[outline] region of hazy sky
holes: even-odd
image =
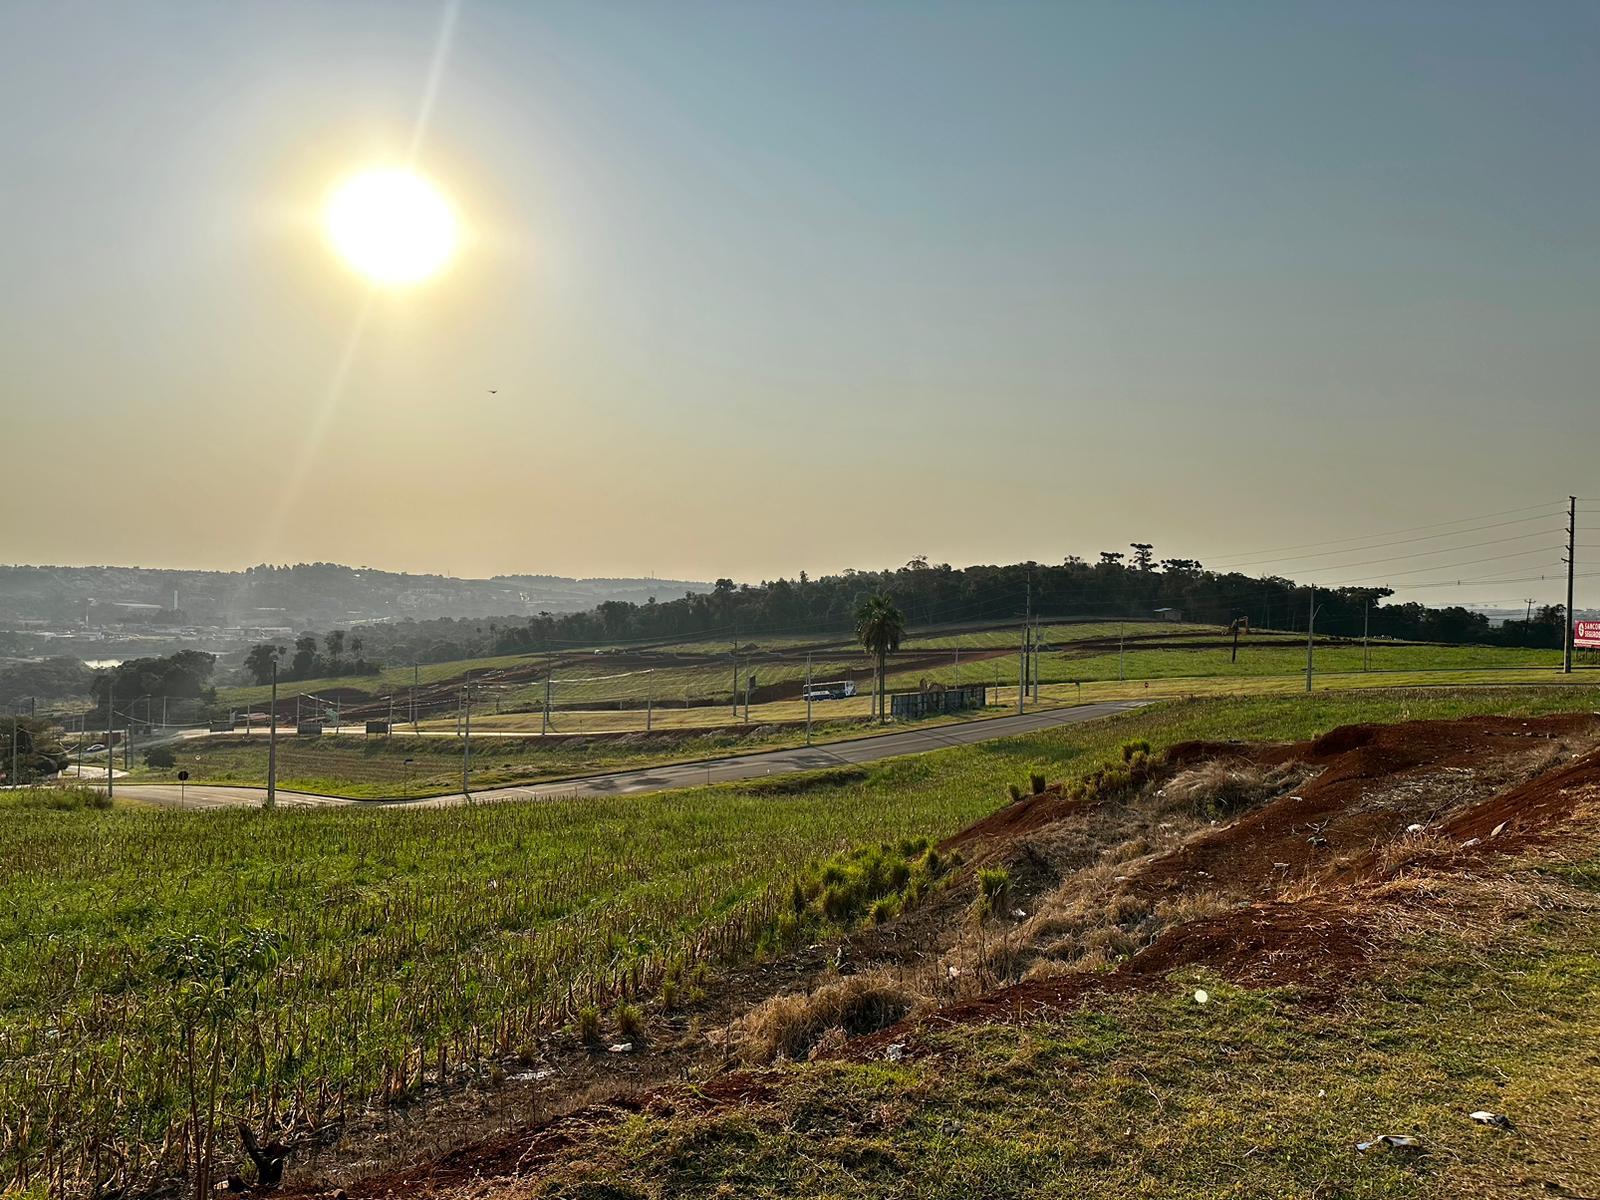
[[[1512,578],[1557,568],[1557,509],[1568,492],[1600,497],[1600,5],[1592,3],[722,3],[138,3],[0,2],[1,561],[220,567],[314,558],[421,571],[760,577],[897,564],[918,553],[957,564],[1060,558],[1150,540],[1161,554],[1278,565],[1259,551],[1548,505],[1551,520],[1307,562],[1323,581]],[[332,256],[318,222],[324,195],[350,170],[405,161],[420,128],[417,165],[450,195],[468,239],[446,275],[406,291],[372,291]],[[1433,601],[1555,598],[1557,587],[1516,582],[1429,591]]]

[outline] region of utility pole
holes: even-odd
[[[277,696],[278,668],[275,657],[272,664],[271,694],[269,713],[269,743],[266,798],[264,807],[269,811],[275,808],[276,776],[276,744],[277,722],[276,706]],[[297,727],[298,725],[298,696],[297,698]]]
[[[1306,691],[1309,695],[1313,691],[1314,649],[1314,636],[1313,632],[1315,612],[1315,590],[1314,586],[1308,589],[1308,637],[1307,642]]]
[[[1032,652],[1032,699],[1036,706],[1039,702],[1040,670],[1040,656],[1042,648],[1042,638],[1039,631],[1036,627],[1031,638]]]
[[[732,701],[732,714],[736,719],[739,715],[739,673],[737,629],[735,626],[731,652],[733,664]]]
[[[1567,581],[1564,644],[1563,673],[1570,674],[1572,670],[1573,654],[1573,621],[1575,554],[1576,496],[1569,496],[1569,511],[1568,544],[1566,559],[1567,569]]]
[[[389,712],[388,721],[385,732],[387,738],[392,735],[394,720],[394,696],[389,697]]]
[[[414,675],[411,693],[411,720],[415,736],[419,731],[417,713],[417,696],[419,680],[419,663],[413,662]]]
[[[1019,645],[1019,658],[1017,712],[1019,716],[1023,713],[1026,694],[1025,678],[1026,674],[1026,633]]]
[[[646,713],[646,733],[650,732],[652,728],[653,700],[653,695],[647,690]]]
[[[1364,602],[1363,637],[1363,672],[1370,671],[1369,629],[1370,625],[1370,606],[1371,602],[1370,597]]]
[[[1125,671],[1124,667],[1125,659],[1125,628],[1119,625],[1119,672],[1118,679],[1122,682],[1125,678]]]
[[[112,677],[108,676],[107,695],[107,735],[106,739],[107,761],[107,795],[110,800],[114,795],[114,686]]]
[[[11,742],[12,758],[9,782],[13,789],[19,785],[18,749],[20,738],[20,701],[13,704],[13,721],[11,729]]]
[[[745,685],[744,704],[743,721],[747,724],[749,720],[749,709],[751,692],[755,683],[755,675],[752,673],[746,676]]]
[[[1019,653],[1019,691],[1017,708],[1018,716],[1023,714],[1026,702],[1029,646],[1029,639],[1031,635],[1031,577],[1027,584],[1025,616]]]
[[[812,707],[813,702],[812,689],[812,653],[808,651],[806,658],[805,689],[804,689],[806,708],[806,726],[805,743],[808,747],[811,743]]]
[[[469,671],[466,678],[464,713],[463,758],[462,778],[463,782],[463,795],[470,799],[470,731],[471,702],[471,676]]]
[[[542,706],[542,723],[541,736],[548,735],[551,727],[550,716],[550,711],[552,691],[552,680],[550,669],[547,663],[547,674],[545,684],[545,691],[544,702]]]

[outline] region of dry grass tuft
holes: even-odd
[[[1157,811],[1170,812],[1185,810],[1196,816],[1208,819],[1229,816],[1279,795],[1315,774],[1315,769],[1303,763],[1293,762],[1272,767],[1259,766],[1242,759],[1218,759],[1205,762],[1176,775],[1154,794]]]
[[[734,1035],[741,1058],[750,1063],[766,1063],[780,1057],[803,1061],[823,1040],[872,1033],[902,1019],[910,1012],[915,999],[909,991],[883,973],[866,973],[823,985],[812,993],[775,996],[756,1007],[739,1022]]]

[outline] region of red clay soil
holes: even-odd
[[[1358,915],[1335,902],[1322,900],[1293,903],[1263,901],[1213,917],[1183,923],[1166,931],[1149,946],[1108,972],[1077,972],[1031,980],[939,1010],[927,1021],[931,1026],[1026,1020],[1041,1014],[1071,1011],[1093,996],[1148,991],[1176,971],[1201,965],[1233,982],[1252,987],[1296,986],[1304,1001],[1326,1000],[1342,981],[1360,973],[1370,947]],[[852,1043],[849,1050],[858,1054],[903,1037],[903,1031],[891,1030],[875,1035],[870,1042]]]
[[[1455,815],[1441,826],[1440,831],[1447,838],[1464,840],[1480,839],[1488,850],[1507,852],[1536,844],[1591,805],[1600,804],[1600,752],[1593,752],[1566,767],[1541,775],[1519,787],[1475,805]]]
[[[1198,837],[1134,874],[1134,890],[1156,897],[1210,880],[1232,892],[1269,899],[1288,880],[1331,867],[1342,856],[1362,856],[1419,822],[1433,828],[1450,802],[1450,788],[1439,784],[1440,773],[1452,769],[1477,772],[1511,760],[1553,740],[1593,738],[1600,729],[1600,720],[1585,714],[1524,720],[1498,717],[1341,727],[1311,742],[1260,747],[1191,743],[1175,746],[1168,760],[1183,765],[1221,756],[1269,766],[1299,760],[1324,769],[1296,791]]]
[[[1062,794],[1059,785],[1053,785],[1044,792],[1028,796],[999,810],[987,817],[938,843],[937,848],[941,853],[983,842],[1010,841],[1092,807],[1092,802],[1084,799],[1070,800]]]
[[[1448,768],[1513,769],[1542,743],[1565,738],[1589,745],[1600,731],[1596,717],[1583,715],[1537,719],[1487,718],[1341,727],[1309,743],[1250,746],[1233,743],[1186,743],[1171,750],[1167,761],[1187,765],[1219,757],[1271,766],[1301,760],[1324,768],[1298,789],[1129,872],[1129,890],[1154,902],[1164,895],[1205,890],[1260,895],[1259,899],[1218,915],[1173,925],[1142,950],[1107,972],[1076,972],[1030,980],[942,1009],[924,1022],[930,1026],[1028,1019],[1043,1012],[1071,1011],[1093,997],[1151,989],[1179,969],[1204,967],[1235,983],[1256,987],[1292,986],[1310,1004],[1328,1001],[1346,981],[1362,976],[1373,946],[1363,885],[1373,880],[1381,848],[1416,822],[1458,844],[1452,859],[1511,851],[1536,843],[1600,802],[1600,750],[1591,750],[1574,762],[1543,771],[1532,779],[1444,812],[1451,800],[1422,786]],[[950,845],[983,841],[981,850],[1075,812],[1079,806],[1048,794],[1013,805],[948,841]],[[868,1058],[888,1042],[905,1042],[913,1055],[918,1050],[914,1023],[904,1023],[842,1047],[841,1057]],[[1278,898],[1281,887],[1317,872],[1339,891],[1292,902]]]
[[[532,1127],[525,1127],[489,1140],[462,1146],[424,1164],[371,1176],[340,1191],[350,1200],[378,1200],[434,1194],[475,1180],[526,1174],[565,1151],[581,1145],[596,1127],[610,1125],[630,1115],[643,1113],[660,1118],[764,1101],[774,1095],[775,1087],[752,1072],[735,1072],[715,1078],[699,1088],[670,1088],[623,1094]],[[304,1185],[287,1187],[275,1194],[286,1197],[328,1197],[335,1189]]]

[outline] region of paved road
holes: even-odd
[[[1114,701],[889,733],[866,738],[740,755],[719,759],[629,770],[531,785],[491,789],[473,793],[474,802],[635,794],[869,762],[1018,735],[1097,719],[1139,707],[1142,702]],[[169,784],[117,783],[117,795],[167,805],[202,809],[261,804],[265,789],[195,784],[182,788]],[[465,799],[459,794],[418,799],[358,800],[278,790],[278,803],[287,806],[331,806],[376,805],[398,808],[459,804]]]

